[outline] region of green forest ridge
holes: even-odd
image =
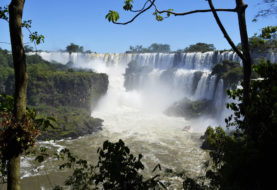
[[[106,93],[108,85],[108,76],[105,74],[99,74],[89,70],[76,70],[69,68],[65,65],[45,61],[37,55],[27,56],[29,80],[28,90],[27,93],[28,105],[38,111],[41,116],[53,116],[57,122],[57,129],[49,129],[38,138],[42,139],[51,138],[57,139],[69,137],[76,138],[76,137],[91,133],[101,129],[102,120],[97,118],[93,118],[90,116],[91,110],[96,104],[100,97]],[[6,94],[13,95],[14,87],[14,75],[11,54],[6,50],[0,49],[0,94]]]

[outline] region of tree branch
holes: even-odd
[[[147,2],[151,2],[151,4],[146,8],[142,10],[130,20],[126,22],[122,23],[116,22],[112,22],[115,24],[126,25],[132,22],[140,15],[151,8],[154,4],[154,2],[157,0],[149,1],[151,0],[147,0]]]
[[[130,10],[133,12],[138,12],[132,19],[126,22],[121,23],[119,22],[112,22],[115,24],[126,25],[132,22],[140,15],[151,8],[153,6],[155,9],[156,13],[162,14],[164,13],[171,14],[175,16],[182,16],[191,14],[200,13],[212,12],[217,23],[224,36],[232,48],[242,60],[245,60],[246,58],[244,56],[236,46],[230,37],[223,25],[217,13],[218,11],[225,12],[238,12],[237,8],[233,9],[215,9],[213,5],[212,0],[208,0],[210,8],[210,9],[195,10],[181,13],[177,13],[170,10],[166,10],[160,11],[157,7],[155,3],[156,0],[147,0],[141,10]],[[151,4],[147,7],[145,9],[145,7],[149,1]]]
[[[157,7],[155,3],[156,0],[147,0],[144,5],[142,9],[138,10],[129,10],[132,12],[138,12],[138,14],[136,15],[130,20],[129,21],[120,23],[121,22],[112,22],[115,24],[126,25],[132,22],[140,15],[149,9],[153,6],[155,7],[155,11],[160,14],[166,13],[171,14],[175,16],[181,16],[193,14],[198,13],[203,13],[212,12],[212,10],[210,9],[195,10],[186,12],[179,13],[168,10],[164,10],[160,11]],[[224,12],[237,12],[237,11],[236,7],[235,9],[215,9],[215,11]],[[146,8],[145,8],[148,2],[152,3]]]
[[[200,13],[212,12],[212,10],[210,9],[195,10],[181,13],[179,13],[167,10],[160,11],[157,7],[156,4],[153,3],[153,5],[155,8],[156,12],[160,14],[164,13],[168,13],[173,15],[176,16],[182,16],[191,14]],[[215,9],[215,11],[230,12],[237,12],[236,8],[234,9]]]
[[[240,51],[235,45],[234,43],[227,32],[222,23],[216,11],[212,2],[212,0],[208,0],[209,5],[211,9],[215,19],[219,27],[224,35],[224,36],[232,48],[238,55],[242,60],[245,60],[246,59],[242,53]]]
[[[144,10],[146,6],[149,1],[147,0],[144,5],[140,10],[129,10],[132,12],[140,12]]]

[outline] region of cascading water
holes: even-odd
[[[107,72],[99,69],[99,67],[109,67],[117,65],[123,69],[121,74],[123,75],[128,63],[133,61],[137,62],[140,72],[135,71],[135,72],[125,78],[125,83],[127,82],[128,86],[125,85],[126,88],[131,85],[131,90],[141,91],[142,96],[150,92],[149,97],[158,93],[160,97],[167,93],[171,93],[164,101],[160,101],[159,105],[163,104],[168,106],[175,101],[184,97],[194,100],[204,99],[218,101],[215,98],[215,92],[218,82],[215,76],[210,75],[212,66],[226,59],[232,61],[241,62],[239,58],[235,53],[226,51],[222,53],[218,52],[196,53],[154,53],[132,54],[88,54],[72,53],[72,54],[57,52],[50,53],[44,52],[39,53],[43,58],[49,61],[56,61],[65,64],[73,62],[73,67],[91,68],[99,72]],[[222,88],[222,92],[219,92],[222,100],[221,104],[224,105],[224,92]],[[100,63],[97,69],[95,67],[95,62]],[[141,70],[145,70],[148,72],[141,72]],[[153,99],[156,100],[155,96]]]
[[[200,132],[204,131],[208,125],[213,125],[218,124],[217,120],[204,118],[195,120],[186,120],[181,117],[169,117],[163,112],[175,102],[185,97],[194,100],[205,99],[212,100],[219,107],[223,107],[224,98],[223,83],[222,79],[216,82],[216,77],[210,75],[212,66],[222,60],[227,58],[233,61],[239,61],[239,58],[232,52],[228,52],[220,53],[216,52],[198,53],[178,53],[174,54],[160,53],[130,54],[86,54],[72,53],[72,54],[56,52],[49,53],[40,51],[39,55],[46,60],[59,62],[66,64],[73,61],[73,67],[93,69],[98,72],[107,73],[109,77],[109,87],[107,93],[99,102],[97,106],[92,112],[92,116],[104,119],[103,130],[98,133],[74,140],[67,140],[56,142],[60,146],[66,146],[82,158],[93,160],[97,159],[96,150],[106,140],[116,141],[122,138],[135,154],[141,153],[145,156],[143,160],[146,166],[146,174],[149,175],[151,170],[156,164],[160,163],[163,168],[169,168],[179,172],[184,171],[188,174],[193,175],[198,175],[201,171],[201,165],[203,161],[207,159],[207,154],[200,149]],[[136,67],[139,71],[130,74],[126,73],[130,61],[134,61],[137,63]],[[173,184],[172,189],[176,188],[175,184],[181,185],[181,179],[172,178]],[[191,134],[184,130],[184,126],[191,126]],[[55,166],[47,171],[51,173],[57,167]],[[127,78],[129,88],[127,88]]]

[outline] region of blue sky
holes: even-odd
[[[116,10],[120,12],[120,21],[125,21],[131,18],[131,13],[122,11],[123,0],[26,0],[23,16],[25,20],[33,20],[32,31],[37,31],[45,36],[45,44],[39,45],[38,49],[53,51],[63,49],[72,42],[84,46],[84,49],[102,53],[109,52],[117,53],[126,51],[130,45],[142,45],[147,47],[152,43],[163,43],[170,44],[172,50],[183,49],[189,45],[197,42],[214,43],[217,49],[228,49],[230,48],[219,29],[214,20],[211,13],[204,13],[178,17],[173,16],[161,22],[157,22],[152,14],[153,9],[141,16],[134,22],[125,26],[113,24],[104,19],[109,10]],[[251,22],[258,10],[263,7],[259,4],[263,0],[245,0],[245,3],[249,5],[247,12],[247,20],[249,36],[252,36],[255,32],[259,32],[262,27],[269,25],[276,25],[277,17],[275,16],[264,18],[255,23]],[[160,9],[166,9],[171,8],[178,12],[182,12],[197,9],[203,9],[208,8],[208,3],[204,0],[157,0],[157,4]],[[239,42],[239,33],[236,14],[232,13],[220,13],[220,16],[230,35],[236,44]],[[8,24],[4,21],[0,20],[0,42],[9,42],[9,35]],[[215,8],[234,8],[235,4],[235,0],[214,0]],[[0,0],[0,6],[9,4],[10,0]],[[10,49],[10,45],[6,44],[0,43],[0,48]],[[143,4],[144,0],[135,0],[138,7]],[[25,30],[24,35],[24,42],[28,42],[28,34]]]

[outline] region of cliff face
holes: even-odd
[[[101,96],[106,93],[108,86],[108,76],[105,74],[99,74],[91,71],[79,70],[67,69],[66,66],[61,65],[57,64],[51,65],[51,63],[45,62],[43,60],[39,60],[40,62],[36,64],[29,64],[28,67],[29,80],[27,96],[28,100],[28,105],[36,106],[40,104],[44,104],[54,106],[69,106],[89,109],[91,105],[95,105],[95,104]],[[13,72],[10,72],[11,68],[9,67],[3,67],[4,72],[1,72],[1,84],[0,93],[13,94],[14,86],[14,81]]]
[[[57,121],[57,125],[58,129],[51,129],[47,132],[43,132],[41,139],[45,139],[47,137],[61,138],[68,137],[76,137],[97,131],[97,130],[101,129],[102,121],[101,119],[93,118],[90,116],[91,110],[96,104],[100,97],[106,93],[108,86],[108,76],[105,74],[100,74],[87,70],[74,70],[64,65],[54,63],[50,63],[41,59],[39,56],[34,55],[27,58],[29,81],[27,94],[28,106],[34,108],[42,115],[54,116]],[[14,90],[14,76],[12,66],[10,63],[11,57],[8,53],[0,49],[0,93],[3,93],[12,95]]]
[[[65,71],[63,72],[49,72],[38,74],[39,73],[34,73],[30,75],[30,79],[28,91],[28,103],[31,105],[36,106],[40,104],[44,104],[54,106],[68,106],[82,108],[90,109],[92,104],[95,104],[101,96],[107,92],[108,79],[107,75],[103,74],[98,74],[90,72],[85,72]]]

